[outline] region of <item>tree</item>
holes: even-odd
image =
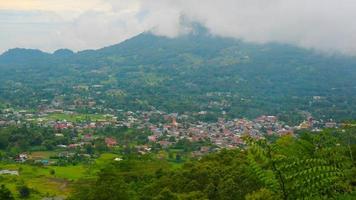
[[[208,200],[208,199],[204,193],[199,191],[193,191],[195,192],[190,192],[186,194],[181,195],[180,194],[179,199],[184,200]]]
[[[176,155],[176,162],[181,162],[182,158],[180,154],[178,152]]]
[[[75,190],[71,198],[74,199],[99,200],[125,200],[134,199],[134,195],[131,191],[128,185],[121,176],[117,175],[111,170],[107,170],[100,173],[98,179],[94,181],[92,180],[84,180],[80,182],[76,185]]]
[[[11,192],[8,188],[5,187],[5,185],[1,185],[0,190],[0,200],[14,200],[14,198]]]
[[[18,191],[21,198],[26,198],[30,196],[30,190],[26,185],[22,185],[18,187]]]
[[[94,149],[92,145],[90,144],[86,145],[85,144],[85,149],[87,154],[91,155],[94,154]]]
[[[264,188],[261,188],[261,189],[250,194],[246,195],[245,199],[248,200],[274,200],[279,199],[278,197],[273,194],[274,193],[269,190]]]
[[[212,183],[211,183],[206,187],[205,192],[207,195],[209,199],[216,199],[217,197],[217,191],[216,186]]]
[[[178,200],[178,199],[177,195],[171,192],[168,188],[164,188],[154,199],[155,200]]]
[[[331,198],[337,196],[339,193],[346,192],[346,188],[343,185],[345,174],[345,170],[348,165],[343,156],[344,152],[340,151],[331,140],[335,140],[330,136],[320,134],[315,138],[316,144],[309,145],[307,141],[300,140],[290,137],[283,137],[271,144],[266,141],[253,142],[249,142],[248,158],[251,171],[257,175],[261,183],[268,189],[276,195],[285,200],[292,199],[308,199]],[[314,146],[312,152],[309,146]]]
[[[238,198],[238,196],[236,192],[238,191],[238,187],[236,183],[230,178],[226,180],[224,180],[219,184],[218,189],[219,199],[230,200],[234,200]]]

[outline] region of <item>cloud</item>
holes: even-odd
[[[356,1],[352,0],[233,0],[99,0],[74,1],[70,0],[0,0],[0,19],[6,19],[0,21],[0,51],[16,46],[39,48],[49,51],[64,47],[76,50],[91,48],[98,48],[122,41],[141,32],[149,30],[156,34],[171,37],[175,37],[190,30],[181,23],[182,16],[191,21],[200,23],[204,26],[213,34],[220,36],[238,38],[248,41],[261,43],[270,42],[277,42],[286,43],[327,52],[339,52],[356,56],[356,24],[354,20],[356,16]]]
[[[0,10],[11,10],[32,11],[36,10],[41,11],[49,11],[58,13],[65,12],[66,15],[69,11],[73,13],[77,13],[84,12],[88,10],[97,10],[106,11],[111,8],[110,3],[106,3],[106,1],[100,0],[79,0],[75,1],[71,0],[0,0]]]
[[[286,0],[221,0],[217,1],[213,0],[192,0],[188,1],[180,0],[166,2],[151,12],[158,12],[167,8],[165,7],[177,9],[170,15],[178,19],[177,12],[193,21],[199,22],[205,26],[214,34],[221,36],[232,37],[260,43],[275,42],[287,43],[307,48],[310,48],[327,52],[339,52],[349,54],[356,55],[356,24],[354,20],[356,17],[356,1],[350,0]],[[160,29],[166,30],[167,20],[161,20],[159,24]],[[146,2],[145,7],[150,7],[151,1]]]

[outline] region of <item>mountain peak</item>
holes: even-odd
[[[2,54],[1,56],[5,56],[14,55],[23,54],[32,55],[47,54],[41,51],[42,50],[34,49],[18,48],[12,48],[14,49],[10,49]]]
[[[44,57],[50,55],[37,49],[33,49],[17,48],[13,48],[15,49],[10,49],[1,55],[0,56],[0,60],[6,62],[25,62],[29,60],[38,59],[40,59]]]
[[[66,56],[70,56],[74,54],[75,54],[72,50],[68,49],[59,49],[57,50],[52,54],[56,56],[62,56],[60,57]]]

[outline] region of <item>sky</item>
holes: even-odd
[[[341,53],[356,56],[356,0],[351,0],[0,0],[0,53],[15,47],[40,49],[49,52],[62,48],[67,48],[77,51],[87,49],[95,49],[118,43],[145,31],[150,31],[155,34],[170,37],[177,37],[192,31],[181,20],[199,23],[207,28],[213,35],[240,39],[250,42],[262,43],[273,42],[285,43],[329,53]]]

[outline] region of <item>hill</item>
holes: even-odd
[[[21,108],[38,108],[49,105],[53,106],[53,102],[62,102],[57,107],[76,105],[75,109],[87,112],[97,112],[101,108],[108,108],[130,110],[148,110],[154,108],[171,112],[209,111],[204,120],[215,120],[224,110],[228,117],[255,117],[262,114],[278,115],[284,121],[297,122],[309,113],[318,118],[343,120],[356,118],[356,58],[337,55],[326,55],[289,45],[272,43],[264,44],[256,44],[234,39],[215,37],[203,31],[197,33],[174,38],[159,37],[149,33],[143,33],[119,44],[96,50],[88,50],[75,53],[69,50],[60,50],[51,55],[38,50],[12,49],[0,56],[0,104],[8,104]],[[97,110],[92,110],[85,102],[95,101]],[[77,101],[84,102],[78,105]]]

